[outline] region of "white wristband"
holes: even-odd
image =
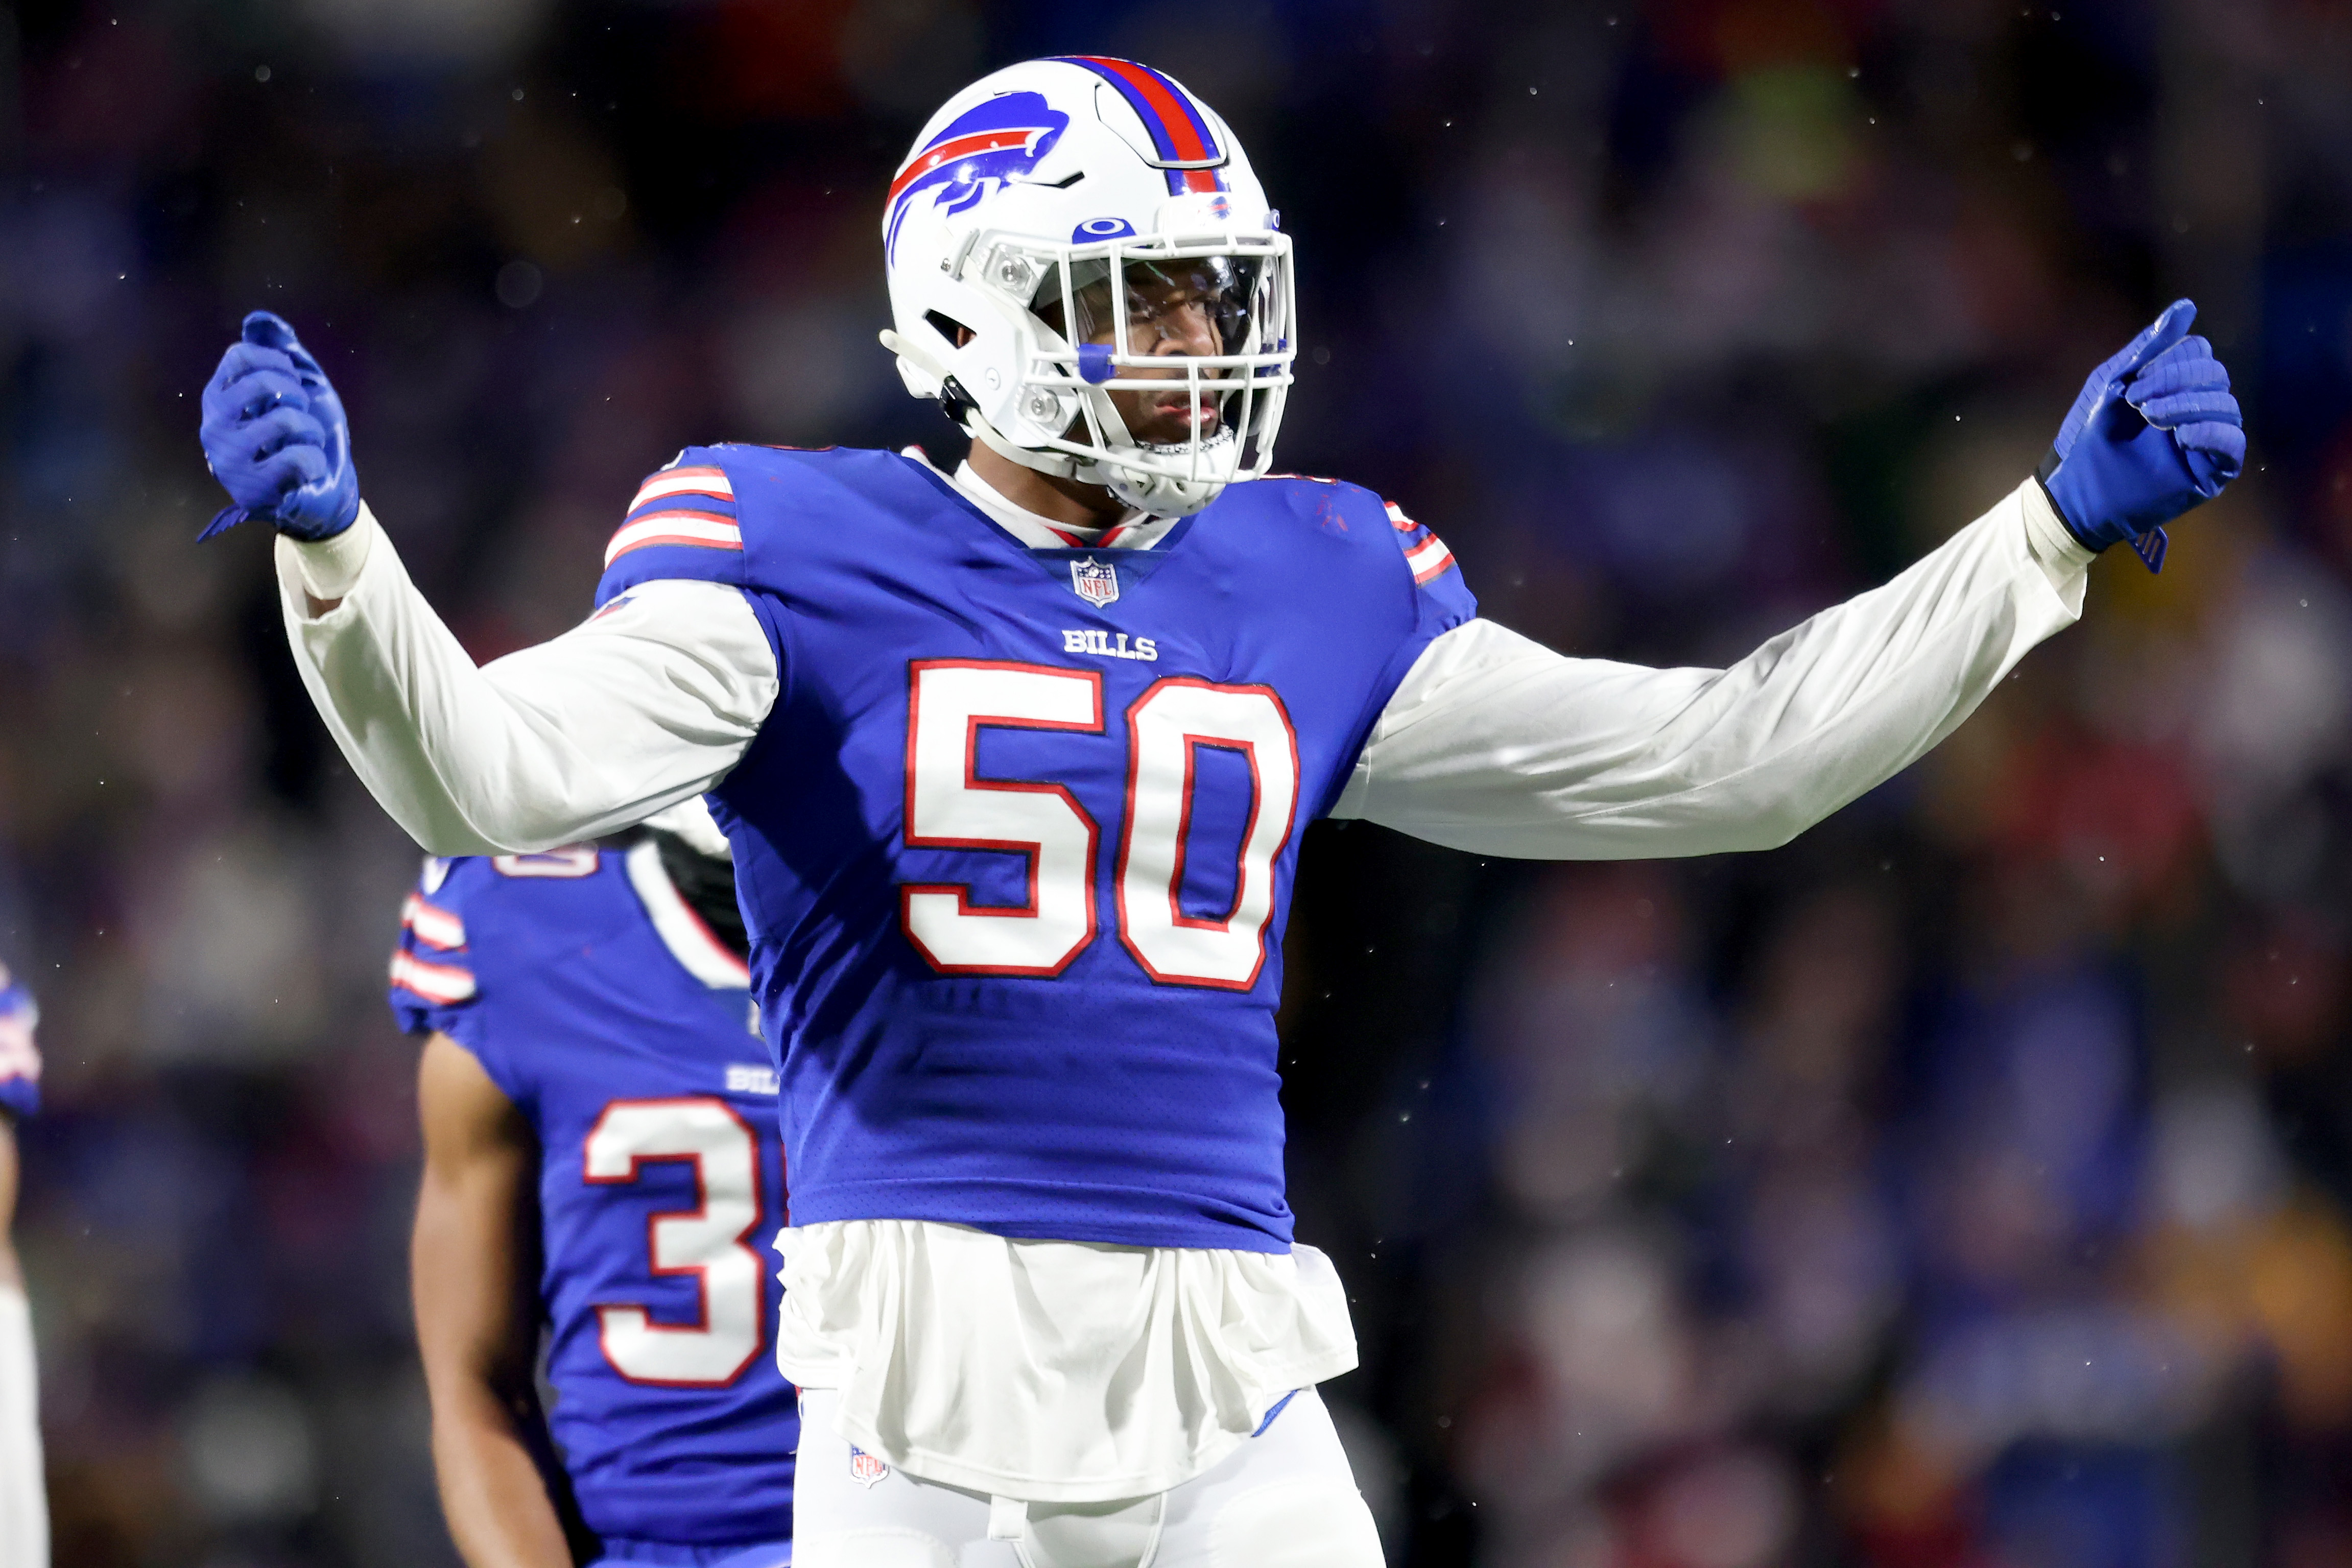
[[[356,585],[368,558],[378,525],[363,500],[353,523],[341,532],[320,542],[303,542],[281,534],[281,548],[291,550],[306,591],[315,599],[331,602],[343,598]]]
[[[2054,587],[2062,588],[2088,567],[2095,554],[2077,542],[2038,480],[2028,480],[2019,490],[2029,551]]]

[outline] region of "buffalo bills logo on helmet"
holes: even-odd
[[[910,159],[890,184],[886,253],[893,254],[900,225],[921,192],[934,191],[933,201],[951,213],[963,211],[1010,180],[1028,174],[1051,150],[1067,126],[1068,115],[1051,107],[1042,93],[1019,90],[994,97],[955,119]]]

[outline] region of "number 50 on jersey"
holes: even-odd
[[[1015,906],[975,903],[971,882],[920,882],[901,887],[901,924],[909,942],[931,966],[944,973],[1057,976],[1094,941],[1101,926],[1097,890],[1104,827],[1061,782],[979,776],[980,739],[988,729],[1069,732],[1072,747],[1116,742],[1115,723],[1125,726],[1125,789],[1112,880],[1117,931],[1127,952],[1155,983],[1247,991],[1265,963],[1265,934],[1275,912],[1275,869],[1294,826],[1301,777],[1296,731],[1273,689],[1171,676],[1153,683],[1118,717],[1106,715],[1101,672],[1015,662],[943,659],[910,663],[904,834],[908,847],[1019,854],[1027,859],[1026,900]],[[1242,824],[1208,845],[1194,807],[1211,784],[1202,766],[1203,751],[1224,752],[1245,765],[1247,803],[1213,814]],[[1220,910],[1186,910],[1188,857],[1232,856],[1231,902]],[[1233,789],[1244,771],[1223,766],[1213,775]]]

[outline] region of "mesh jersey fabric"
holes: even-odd
[[[926,466],[894,452],[692,447],[649,481],[608,552],[600,610],[652,580],[691,577],[742,588],[772,640],[783,687],[759,736],[709,798],[730,837],[752,946],[752,987],[782,1075],[782,1118],[795,1225],[849,1219],[933,1219],[1015,1237],[1281,1252],[1290,1247],[1276,1033],[1284,924],[1301,829],[1330,808],[1383,704],[1429,641],[1475,615],[1475,602],[1436,539],[1357,486],[1294,477],[1236,485],[1148,551],[1028,548]],[[917,941],[920,921],[1031,921],[1071,870],[1013,841],[917,832],[908,812],[925,790],[1059,795],[1092,837],[1081,873],[1087,921],[1065,957],[1020,973],[946,960]],[[963,671],[978,686],[1095,695],[1078,721],[992,721],[984,690],[945,780],[913,777],[917,692],[940,670]],[[1203,979],[1154,962],[1137,931],[1149,923],[1169,945],[1221,942],[1253,897],[1255,969]],[[1140,798],[1175,836],[1165,916],[1122,897]],[[1267,716],[1265,744],[1151,731],[1155,698],[1171,709],[1226,701]],[[1165,768],[1141,776],[1148,731]],[[1259,818],[1288,802],[1278,838]]]

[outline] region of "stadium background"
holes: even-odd
[[[929,107],[984,68],[1044,52],[1144,57],[1210,98],[1243,135],[1299,244],[1306,344],[1283,464],[1370,483],[1447,537],[1492,616],[1573,653],[1710,664],[1899,567],[2026,475],[2085,372],[2176,293],[2196,296],[2256,432],[2245,479],[2178,532],[2168,572],[2102,562],[2085,625],[2046,647],[1939,753],[1780,853],[1676,864],[1542,867],[1477,861],[1360,826],[1310,830],[1291,949],[1287,1065],[1300,1233],[1335,1254],[1355,1296],[1365,1367],[1333,1386],[1397,1563],[1534,1568],[2120,1568],[2352,1562],[2352,1094],[2344,1044],[2352,771],[2352,6],[2340,0],[1603,0],[1559,4],[647,0],[23,1],[0,37],[0,948],[42,994],[49,1111],[27,1129],[23,1240],[37,1308],[59,1564],[268,1568],[451,1563],[431,1494],[403,1254],[415,1170],[411,1045],[393,1031],[380,984],[413,854],[326,744],[283,652],[260,530],[193,544],[217,501],[195,447],[196,393],[245,309],[280,309],[317,344],[350,405],[365,489],[425,587],[483,657],[571,625],[636,478],[690,439],[957,445],[879,352],[878,194]]]

